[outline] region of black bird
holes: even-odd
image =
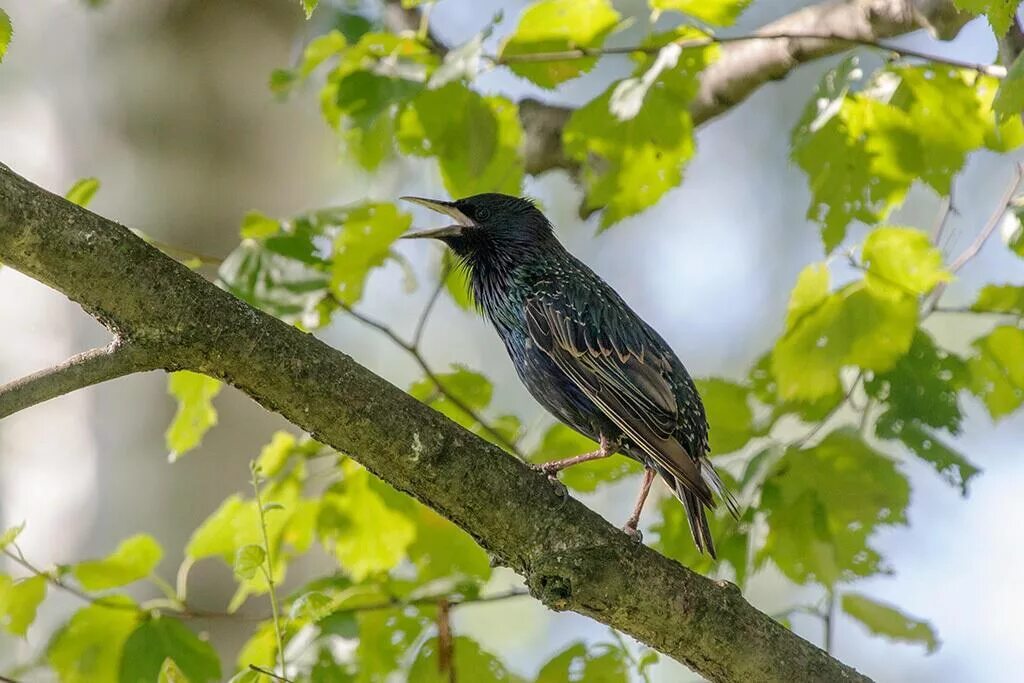
[[[660,475],[683,503],[697,548],[716,556],[705,512],[715,507],[714,490],[736,516],[736,504],[706,456],[708,449],[708,427],[703,404],[691,377],[667,343],[629,307],[611,287],[563,247],[554,235],[552,225],[530,200],[499,194],[482,194],[451,202],[411,197],[403,198],[453,218],[453,225],[409,234],[406,238],[436,238],[448,244],[468,270],[474,301],[493,323],[526,387],[537,400],[560,421],[601,444],[598,451],[540,465],[540,469],[550,476],[567,467],[621,452],[646,466],[641,491],[624,530],[633,536],[655,473]]]

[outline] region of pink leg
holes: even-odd
[[[609,457],[613,451],[606,437],[602,436],[600,442],[599,450],[580,455],[545,463],[539,465],[538,469],[551,476],[560,471],[569,467],[585,462]]]
[[[631,514],[623,528],[626,533],[632,536],[638,536],[637,526],[644,506],[652,485],[655,473],[652,468],[646,468],[643,477],[640,491]]]

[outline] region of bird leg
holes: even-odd
[[[606,437],[602,435],[600,440],[599,449],[595,451],[571,457],[540,464],[536,467],[551,478],[558,472],[569,467],[585,462],[605,458],[611,456],[614,450],[609,441]]]
[[[623,527],[623,531],[638,541],[641,541],[641,535],[637,528],[639,520],[654,479],[655,472],[652,468],[646,467],[644,473],[639,494],[636,500],[633,511]]]

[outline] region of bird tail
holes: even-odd
[[[740,513],[738,503],[732,493],[722,480],[720,476],[711,463],[706,460],[701,464],[701,475],[704,482],[715,491],[724,503],[730,513],[735,519],[739,519]]]
[[[695,544],[699,552],[707,552],[712,559],[717,559],[716,551],[707,518],[707,510],[702,502],[694,492],[686,488],[677,480],[674,491],[684,506]]]

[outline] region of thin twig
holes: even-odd
[[[76,587],[66,583],[53,574],[39,569],[27,560],[20,549],[16,544],[12,544],[15,553],[5,548],[2,553],[35,576],[43,577],[52,585],[90,604],[107,608],[137,612],[141,609],[133,604],[111,601],[105,598],[92,596]]]
[[[833,650],[834,634],[834,614],[836,601],[834,592],[830,590],[827,595],[825,610],[822,616],[824,631],[824,648],[825,652],[831,654]]]
[[[870,39],[842,36],[831,34],[801,33],[785,33],[759,34],[755,33],[733,36],[709,36],[704,38],[673,41],[675,45],[685,49],[742,42],[784,40],[814,40],[866,47],[894,53],[906,58],[914,58],[978,72],[990,76],[1001,78],[1005,76],[1007,70],[1001,66],[952,59]],[[564,61],[597,57],[607,55],[656,54],[665,46],[623,46],[599,48],[576,48],[571,50],[503,55],[487,55],[483,57],[496,65]]]
[[[412,344],[415,348],[419,346],[429,317],[445,286],[446,280],[450,271],[450,267],[446,265],[442,267],[441,275],[419,317],[412,339]]]
[[[447,599],[442,598],[437,602],[438,654],[438,665],[439,673],[443,676],[447,674],[448,683],[457,683],[457,674],[455,666],[455,649],[451,626],[450,613],[451,606]]]
[[[271,604],[273,624],[278,648],[278,657],[282,675],[287,672],[283,640],[283,633],[280,621],[280,612],[273,575],[273,558],[265,516],[265,511],[262,503],[259,486],[260,480],[258,468],[254,461],[251,466],[252,478],[252,484],[265,551],[264,564],[260,567],[267,583]]]
[[[76,355],[62,363],[0,386],[0,418],[76,390],[130,374],[155,369],[157,364],[152,361],[146,353],[131,343],[116,339],[105,347],[93,349]]]
[[[293,683],[291,680],[270,670],[255,664],[249,664],[248,667],[250,670],[261,674],[282,682],[285,683]]]

